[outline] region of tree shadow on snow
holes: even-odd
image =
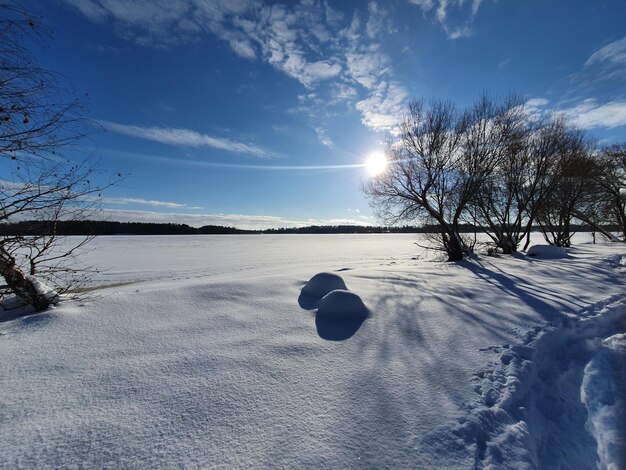
[[[533,283],[507,272],[493,265],[474,260],[475,261],[464,261],[459,264],[470,271],[476,276],[506,294],[514,296],[540,315],[547,321],[563,320],[563,314],[567,312],[573,313],[587,307],[582,300],[566,298],[562,295],[557,295],[549,286]],[[566,266],[561,266],[559,271],[562,278],[569,275]],[[544,262],[547,260],[536,260],[530,261],[526,258],[530,263],[537,262]],[[574,278],[579,276],[583,273],[577,272]]]

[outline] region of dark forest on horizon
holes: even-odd
[[[437,226],[427,224],[419,227],[406,225],[393,227],[377,226],[340,225],[331,225],[265,229],[259,230],[248,230],[216,225],[207,225],[200,227],[193,227],[186,224],[164,223],[129,222],[83,220],[79,221],[58,221],[54,222],[24,221],[0,224],[0,236],[28,236],[55,235],[65,236],[76,235],[90,236],[101,235],[186,235],[241,234],[366,234],[389,233],[432,233],[438,230]],[[481,232],[480,228],[467,224],[462,227],[462,232],[466,233]],[[589,227],[581,225],[580,230],[589,231]],[[614,227],[604,227],[609,230],[614,230]]]

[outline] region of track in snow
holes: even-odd
[[[589,420],[588,404],[581,399],[581,388],[587,366],[603,347],[603,339],[626,331],[626,299],[615,296],[611,302],[602,302],[585,313],[587,317],[580,320],[564,317],[560,324],[537,327],[528,333],[523,345],[494,347],[489,349],[498,354],[498,361],[476,375],[475,391],[481,396],[471,412],[469,419],[462,422],[454,433],[468,444],[475,446],[476,468],[491,467],[505,467],[513,452],[530,468],[595,468],[599,465],[606,469],[604,459],[600,457],[598,439]],[[600,452],[604,454],[603,447],[617,445],[613,442],[602,442]],[[605,399],[610,406],[615,396]],[[619,386],[613,388],[624,395]],[[610,441],[611,437],[602,436]]]

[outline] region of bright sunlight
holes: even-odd
[[[365,168],[369,176],[374,177],[384,172],[387,167],[388,163],[386,156],[381,152],[377,152],[370,155],[365,162]]]

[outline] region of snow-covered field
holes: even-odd
[[[10,311],[0,318],[0,464],[5,468],[208,468],[625,468],[626,344],[626,245],[577,243],[564,258],[482,257],[453,265],[423,257],[414,235],[256,235],[240,236],[98,237],[86,261],[104,270],[94,280],[103,287],[81,302],[67,302],[42,314],[16,318]],[[349,292],[323,301],[300,292],[308,280],[321,271],[341,276]],[[357,313],[335,321],[348,306]]]

